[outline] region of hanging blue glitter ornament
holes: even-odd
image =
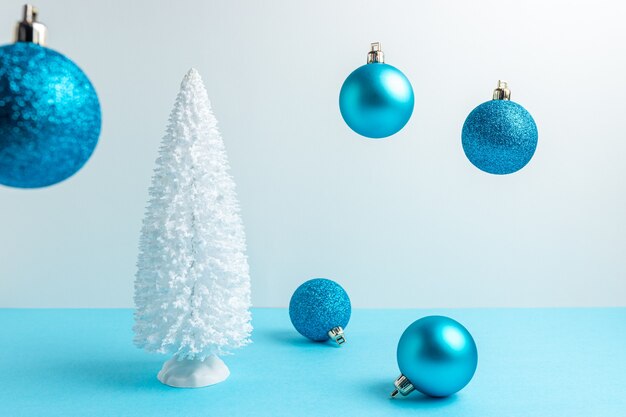
[[[384,63],[384,56],[379,43],[372,43],[372,48],[368,55],[367,64],[358,68],[349,75],[341,88],[339,100],[340,110],[343,118],[350,128],[360,135],[370,138],[383,138],[394,134],[401,130],[411,117],[414,106],[414,95],[412,87],[406,76],[399,69]]]
[[[520,105],[510,100],[510,92],[506,82],[499,81],[492,100],[484,103],[475,108],[469,115],[464,124],[462,132],[462,145],[467,158],[478,168],[488,173],[501,175],[513,173],[521,169],[530,161],[534,154],[537,146],[538,136],[537,127],[530,113]]]
[[[412,323],[404,332],[399,341],[397,349],[397,359],[401,374],[393,384],[397,387],[390,396],[394,397],[399,393],[405,396],[415,389],[431,397],[445,397],[455,393],[467,385],[474,375],[477,365],[478,358],[476,345],[472,337],[465,327],[453,319],[442,316],[427,316]]]
[[[322,278],[316,278],[305,282],[297,288],[291,298],[289,306],[289,313],[292,323],[297,331],[304,336],[315,341],[325,341],[331,338],[340,345],[345,343],[344,330],[348,323],[351,315],[351,305],[349,297],[343,288],[334,281]]]
[[[0,47],[0,184],[21,188],[33,188],[49,186],[70,177],[84,165],[91,155],[97,143],[101,126],[101,117],[99,101],[94,88],[87,77],[78,66],[61,54],[45,47],[46,27],[36,20],[37,12],[31,5],[25,5],[23,22],[18,23],[15,44]]]

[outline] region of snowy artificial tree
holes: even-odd
[[[245,252],[245,236],[233,179],[230,174],[226,152],[204,85],[198,72],[193,68],[184,77],[160,149],[149,193],[150,197],[142,227],[135,285],[135,343],[148,351],[174,355],[164,365],[158,375],[159,380],[165,384],[177,387],[200,387],[221,382],[229,376],[229,370],[218,356],[249,343],[251,330],[249,268]]]

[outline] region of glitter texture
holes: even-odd
[[[94,88],[84,73],[70,60],[58,52],[35,44],[22,42],[0,47],[0,184],[22,188],[33,188],[49,186],[68,178],[80,169],[90,157],[97,143],[101,125],[100,105]]]
[[[304,336],[315,341],[324,341],[329,339],[328,332],[333,328],[339,326],[345,329],[349,321],[351,313],[351,304],[348,295],[340,285],[328,279],[318,278],[307,281],[299,286],[292,296],[289,307],[290,318],[297,331]]]
[[[467,158],[478,168],[488,173],[501,175],[516,172],[525,166],[532,158],[536,149],[538,137],[537,127],[530,113],[517,103],[506,100],[493,100],[484,103],[475,108],[469,115],[464,124],[462,132],[462,145]]]

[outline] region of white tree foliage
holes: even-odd
[[[135,285],[135,343],[147,351],[174,354],[180,359],[203,359],[212,354],[221,355],[249,343],[251,330],[249,266],[247,262],[245,236],[235,189],[223,141],[213,114],[205,87],[198,72],[192,68],[183,79],[159,152],[149,193],[150,197],[142,227]]]

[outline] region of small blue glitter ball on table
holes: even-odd
[[[403,333],[399,341],[397,349],[397,357],[398,365],[403,376],[407,378],[413,388],[428,396],[441,397],[452,395],[467,385],[474,375],[477,366],[478,358],[476,345],[471,335],[464,326],[449,317],[441,316],[426,316],[412,323]]]
[[[0,48],[0,184],[21,188],[31,188],[44,187],[60,182],[76,173],[90,157],[97,143],[101,127],[101,111],[96,91],[83,71],[65,56],[51,49],[29,42],[18,42]]]
[[[465,121],[462,132],[462,145],[465,153],[470,162],[478,168],[488,173],[501,175],[514,173],[522,168],[531,160],[537,147],[538,133],[536,124],[529,112],[520,105],[509,100],[493,100],[484,103],[475,108],[469,115]]]
[[[297,288],[291,298],[289,306],[289,313],[292,323],[297,331],[304,336],[314,341],[325,341],[329,339],[329,331],[337,327],[346,328],[351,315],[351,305],[349,297],[343,288],[331,279],[317,278],[305,282]]]

